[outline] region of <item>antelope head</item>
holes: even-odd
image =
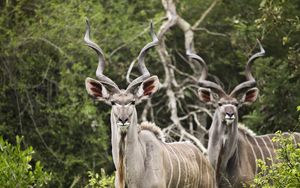
[[[138,57],[138,66],[139,70],[142,75],[137,78],[130,83],[126,89],[119,89],[118,85],[113,81],[109,78],[103,74],[103,72],[105,65],[105,61],[103,53],[101,49],[97,44],[90,40],[90,27],[87,19],[87,24],[86,31],[84,39],[87,45],[95,51],[98,55],[98,66],[96,72],[97,80],[92,78],[86,78],[85,83],[86,89],[89,95],[95,98],[96,100],[105,102],[107,104],[112,106],[111,119],[113,123],[117,125],[119,130],[124,133],[137,117],[136,116],[135,105],[139,104],[143,100],[148,98],[159,89],[159,80],[157,76],[151,76],[144,62],[144,58],[148,50],[158,44],[158,40],[153,30],[152,21],[150,27],[150,31],[153,41],[147,44],[141,51]]]
[[[265,52],[258,40],[258,43],[261,51],[251,56],[248,61],[245,68],[246,81],[239,84],[229,94],[225,93],[221,86],[214,82],[207,80],[208,70],[207,66],[204,60],[197,55],[192,53],[188,50],[187,55],[191,58],[200,62],[203,68],[199,80],[200,89],[198,89],[198,93],[200,100],[206,104],[214,106],[215,111],[209,132],[208,153],[208,157],[217,174],[225,169],[228,162],[232,155],[234,154],[237,142],[238,120],[238,109],[244,105],[253,103],[257,98],[259,90],[256,87],[256,82],[251,72],[251,67],[255,59],[264,55]]]
[[[206,80],[208,73],[208,69],[206,64],[204,60],[199,56],[190,52],[188,49],[187,55],[191,58],[200,62],[203,68],[200,76],[199,81],[200,88],[198,89],[198,93],[200,100],[206,104],[214,106],[218,115],[218,120],[225,125],[231,125],[237,120],[238,116],[238,108],[246,104],[250,104],[254,102],[257,98],[259,91],[256,85],[256,81],[251,72],[251,67],[254,61],[259,57],[264,56],[265,52],[260,42],[258,42],[260,48],[260,52],[256,53],[250,57],[246,65],[245,70],[246,81],[241,83],[234,88],[230,94],[225,93],[219,84],[208,80]]]

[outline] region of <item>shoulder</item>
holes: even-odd
[[[153,134],[154,134],[155,137],[160,140],[164,142],[165,141],[164,136],[164,135],[161,129],[153,123],[145,121],[146,122],[142,122],[138,127],[138,132],[139,134],[143,132],[149,132]]]
[[[249,128],[244,125],[246,124],[238,123],[238,127],[239,131],[243,133],[244,134],[251,136],[256,136],[256,133]]]

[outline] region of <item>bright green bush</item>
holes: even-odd
[[[114,187],[114,175],[109,176],[105,173],[104,169],[101,169],[101,174],[96,173],[89,171],[88,173],[89,179],[89,183],[86,187],[86,188],[88,187],[97,188],[101,188]]]
[[[272,165],[273,166],[268,166],[262,161],[258,159],[258,164],[261,170],[256,176],[253,183],[250,187],[278,188],[283,187],[281,188],[292,187],[300,187],[300,144],[298,144],[296,148],[293,140],[293,136],[284,136],[281,132],[277,132],[277,136],[273,138],[272,142],[273,141],[280,145],[280,149],[276,150],[277,156],[280,162]]]
[[[39,161],[34,162],[32,159],[32,155],[34,154],[34,151],[31,146],[30,146],[24,150],[21,149],[21,145],[22,137],[16,137],[16,146],[14,146],[0,136],[0,183],[1,187],[42,187],[48,183],[51,179],[51,173],[43,171],[43,167]]]

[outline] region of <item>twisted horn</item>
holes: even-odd
[[[243,91],[256,86],[256,81],[251,72],[251,69],[252,65],[256,59],[265,55],[265,51],[261,44],[259,40],[257,38],[257,43],[258,43],[260,48],[260,52],[258,52],[253,55],[249,58],[245,67],[245,71],[246,81],[241,83],[235,87],[231,93],[230,92],[230,96],[234,97],[239,93],[242,91]]]
[[[199,56],[198,55],[191,52],[191,48],[190,48],[188,49],[187,49],[186,53],[188,57],[193,59],[199,62],[202,66],[202,70],[201,75],[198,81],[200,86],[203,87],[209,88],[213,90],[215,92],[221,96],[222,96],[226,95],[224,91],[221,87],[221,86],[211,81],[207,80],[206,80],[208,73],[208,68],[204,60]]]
[[[140,52],[138,58],[138,68],[140,72],[142,75],[132,81],[127,88],[127,90],[129,90],[136,85],[140,83],[149,77],[150,77],[150,74],[145,64],[144,59],[146,54],[149,49],[155,46],[159,43],[159,41],[155,33],[154,34],[153,24],[151,20],[150,27],[150,34],[152,38],[152,42],[149,43],[144,46]]]
[[[102,51],[102,50],[97,44],[90,40],[90,26],[89,21],[90,20],[86,19],[86,31],[85,33],[84,40],[88,46],[94,50],[97,53],[98,57],[98,66],[96,72],[96,76],[98,79],[98,80],[115,88],[119,90],[119,89],[116,83],[109,78],[103,74],[103,69],[104,71],[106,61],[105,61],[103,52]]]

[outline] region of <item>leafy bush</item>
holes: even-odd
[[[40,163],[40,161],[34,162],[32,160],[32,156],[34,152],[31,146],[24,150],[22,150],[20,145],[23,137],[16,136],[16,146],[14,146],[5,140],[0,135],[0,183],[1,187],[41,187],[45,185],[50,181],[51,177],[51,173],[43,171],[43,167]]]
[[[101,174],[95,173],[90,171],[88,172],[89,180],[89,184],[85,187],[99,188],[110,187],[114,187],[114,175],[109,176],[105,173],[104,169],[101,169]]]
[[[267,166],[264,161],[258,160],[258,165],[261,170],[256,176],[253,184],[249,187],[262,187],[267,188],[272,187],[276,188],[283,187],[300,187],[300,144],[297,144],[296,148],[293,140],[293,136],[284,136],[279,130],[276,137],[274,137],[272,141],[277,143],[280,147],[276,152],[278,158],[281,162],[271,165],[273,166]]]

